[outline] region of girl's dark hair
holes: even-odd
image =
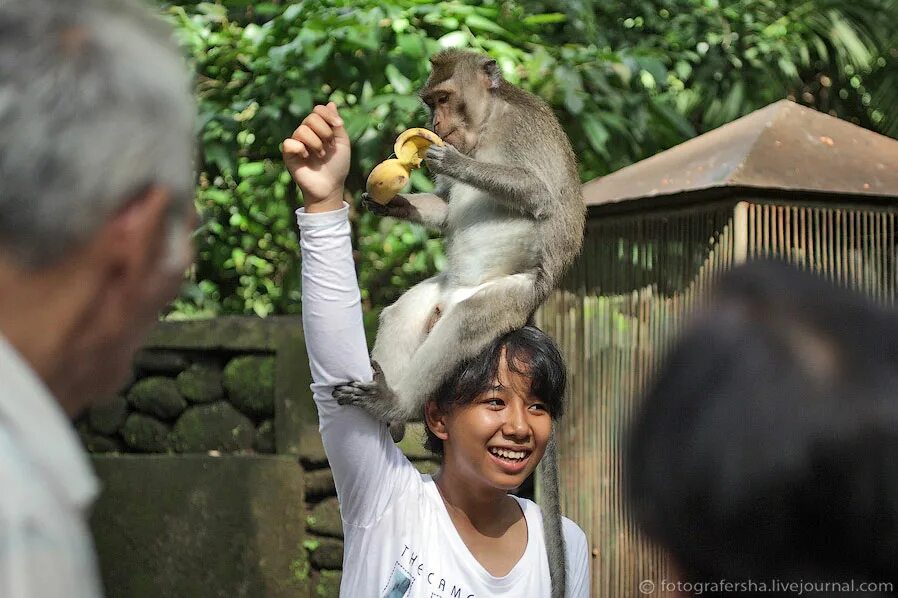
[[[554,421],[563,416],[566,374],[564,361],[554,341],[543,331],[533,326],[526,326],[501,337],[476,356],[464,362],[446,378],[432,398],[443,413],[455,407],[473,402],[477,397],[491,388],[498,373],[503,348],[508,369],[530,379],[531,390],[546,406]],[[437,455],[443,455],[443,443],[425,426],[426,434],[425,447]]]

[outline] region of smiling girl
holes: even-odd
[[[372,376],[364,333],[343,188],[350,157],[349,141],[335,105],[317,106],[284,144],[284,162],[303,192],[305,207],[297,211],[302,253],[303,322],[323,443],[334,475],[344,527],[345,545],[341,597],[431,598],[549,597],[551,588],[540,509],[534,502],[509,495],[533,472],[545,452],[555,419],[561,415],[565,378],[563,360],[551,339],[533,326],[511,332],[453,373],[424,407],[428,447],[441,457],[441,471],[433,477],[419,473],[392,441],[387,427],[357,407],[340,405],[331,397],[334,386],[353,380],[371,380]],[[588,550],[585,535],[572,521],[563,518],[567,557],[567,597],[589,596]]]

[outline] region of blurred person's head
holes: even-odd
[[[72,416],[89,402],[113,391],[126,375],[132,354],[161,309],[172,298],[193,255],[189,237],[193,219],[194,110],[187,70],[166,26],[143,6],[127,0],[8,0],[0,4],[0,331],[31,365]]]
[[[841,581],[898,582],[898,316],[857,294],[781,263],[761,262],[740,267],[723,277],[708,305],[675,343],[638,413],[630,433],[626,461],[628,500],[634,517],[648,535],[668,551],[685,581],[752,580],[770,584],[771,579],[812,582]]]

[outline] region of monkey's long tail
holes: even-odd
[[[552,588],[551,598],[564,598],[566,590],[566,556],[565,543],[562,527],[558,470],[558,457],[555,433],[553,429],[543,460],[541,464],[541,480],[540,505],[542,513],[545,540]]]

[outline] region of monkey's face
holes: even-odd
[[[503,354],[501,358],[497,379],[492,388],[476,398],[473,402],[456,406],[436,424],[443,426],[444,470],[471,481],[472,486],[487,486],[505,491],[519,487],[534,470],[544,454],[552,429],[551,416],[542,401],[531,393],[529,378],[508,368]],[[439,436],[443,435],[431,425],[431,429]]]
[[[450,144],[464,154],[470,154],[477,142],[477,132],[479,128],[476,122],[479,111],[477,110],[478,104],[474,96],[479,91],[475,89],[465,90],[456,85],[453,78],[422,92],[421,97],[427,106],[430,113],[431,128],[445,141]]]

